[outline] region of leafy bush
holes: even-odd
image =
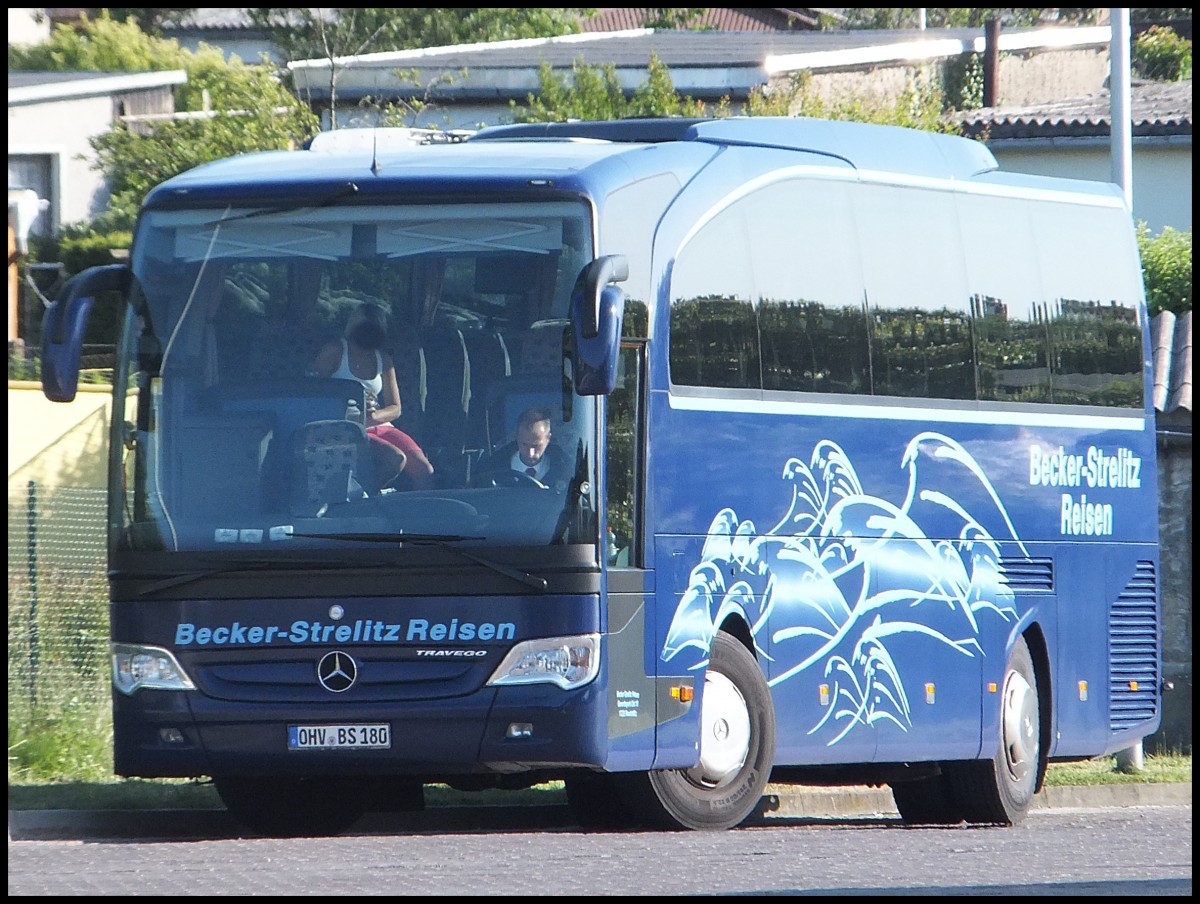
[[[1177,35],[1172,29],[1161,26],[1153,26],[1135,37],[1131,52],[1131,65],[1136,74],[1143,78],[1164,81],[1178,81],[1192,78],[1192,58],[1191,41]]]
[[[68,279],[90,267],[114,264],[131,245],[132,235],[127,231],[99,231],[89,224],[69,226],[57,237],[38,237],[31,260],[58,261],[63,264],[63,278]],[[121,307],[118,297],[103,298],[93,307],[84,341],[88,345],[114,346],[116,342]],[[41,341],[41,322],[27,324],[26,339],[32,346],[39,346]],[[60,287],[56,285],[48,294],[52,297]]]
[[[65,230],[58,242],[58,251],[55,259],[63,263],[68,274],[74,274],[90,267],[115,263],[114,252],[128,250],[133,237],[129,231],[120,231],[103,233],[91,231],[85,227]]]
[[[1169,227],[1164,228],[1158,235],[1152,236],[1145,223],[1139,223],[1137,237],[1142,263],[1144,283],[1149,312],[1153,316],[1166,310],[1180,315],[1192,310],[1192,234],[1190,230],[1185,232]]]

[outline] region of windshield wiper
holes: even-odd
[[[544,578],[505,564],[491,560],[452,544],[472,540],[482,540],[484,537],[453,534],[366,533],[307,533],[293,532],[292,536],[298,537],[380,543],[424,545],[451,550],[472,561],[534,589],[545,591],[549,582]]]
[[[357,184],[353,182],[348,182],[324,198],[313,200],[307,200],[287,205],[276,207],[267,207],[230,217],[211,221],[202,225],[209,226],[223,226],[227,224],[265,216],[270,216],[310,209],[315,210],[329,206],[345,198],[357,194],[359,190]]]
[[[138,598],[163,590],[188,584],[211,577],[248,572],[271,571],[280,571],[308,567],[318,567],[323,570],[334,569],[360,569],[384,566],[373,563],[356,563],[301,562],[282,560],[244,560],[202,570],[172,575],[140,589],[135,595]],[[135,580],[157,577],[157,573],[151,574],[123,571],[114,569],[108,572],[109,581],[116,579]]]

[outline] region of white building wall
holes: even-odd
[[[44,16],[45,10],[41,8],[8,8],[8,43],[12,45],[25,45],[36,44],[48,39],[51,31],[51,24],[48,16]],[[39,14],[41,14],[41,22],[36,21]]]
[[[1192,152],[1190,143],[1151,140],[1144,144],[1134,141],[1132,161],[1132,199],[1134,220],[1145,221],[1151,233],[1156,234],[1168,226],[1181,231],[1190,231],[1192,227]],[[1111,147],[1107,141],[1073,142],[1067,139],[1041,142],[1026,140],[998,141],[989,145],[1002,170],[1021,173],[1113,182]]]
[[[55,230],[67,225],[89,220],[107,207],[108,195],[102,174],[91,167],[97,158],[89,143],[90,137],[110,132],[113,120],[113,103],[111,97],[105,95],[97,97],[16,105],[8,107],[8,155],[52,155],[51,175],[53,193],[51,209],[46,212]]]

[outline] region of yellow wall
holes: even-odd
[[[10,504],[14,493],[24,494],[31,479],[48,488],[65,487],[104,488],[106,484],[106,463],[111,385],[81,385],[74,401],[67,403],[51,402],[44,397],[39,383],[10,381],[8,392],[8,472]]]
[[[83,385],[72,403],[52,403],[43,396],[40,384],[10,381],[8,395],[9,496],[8,523],[10,602],[13,585],[14,554],[21,559],[32,540],[29,527],[35,522],[38,555],[47,585],[42,592],[47,601],[57,593],[78,594],[78,581],[89,578],[104,581],[106,520],[105,507],[106,465],[111,386]]]

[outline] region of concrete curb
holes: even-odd
[[[127,810],[39,810],[9,811],[9,840],[54,840],[227,838],[248,837],[244,829],[223,809],[139,811]],[[578,828],[565,804],[513,807],[493,806],[435,806],[418,813],[369,813],[352,829],[354,834],[380,834],[496,830],[500,831]],[[766,795],[746,825],[759,826],[781,825],[793,821],[855,817],[899,818],[889,790],[864,787],[804,788]],[[1035,809],[1090,809],[1149,806],[1192,806],[1192,783],[1154,784],[1127,784],[1046,788],[1035,800]]]

